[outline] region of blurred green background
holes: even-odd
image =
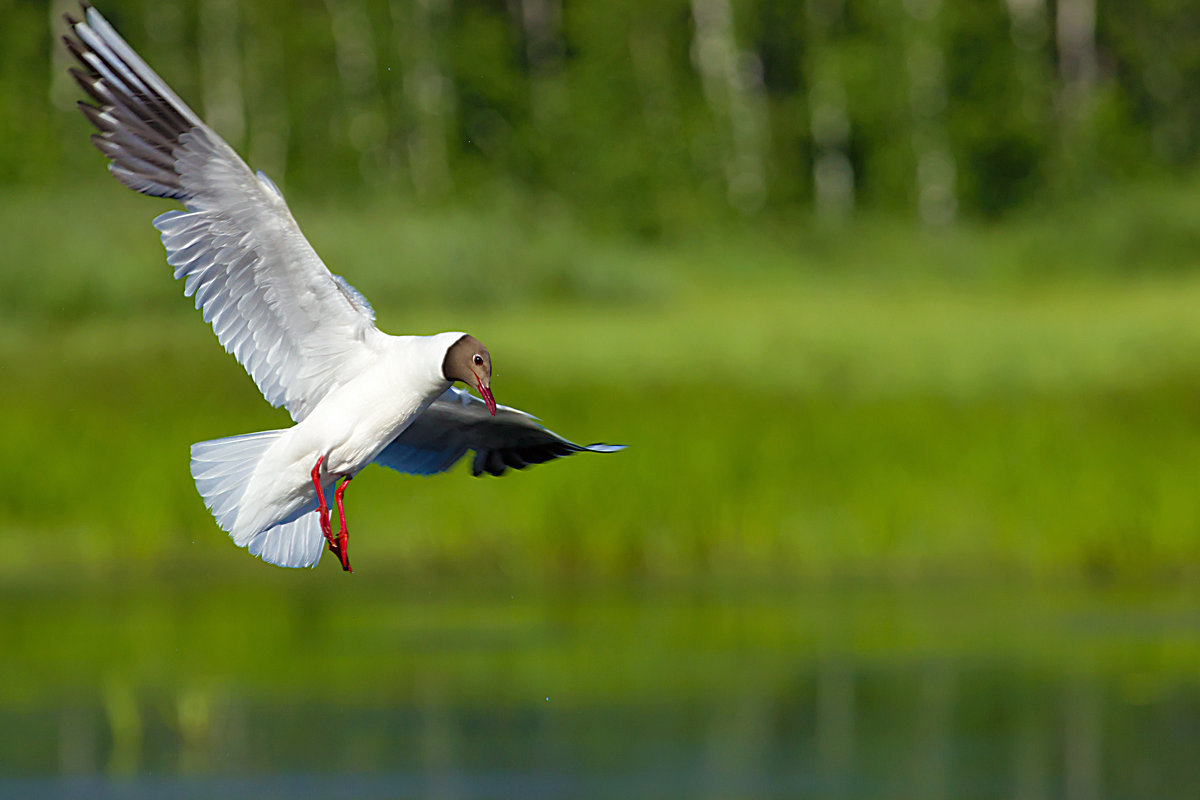
[[[536,0],[116,1],[99,6],[118,30],[249,162],[277,180],[318,253],[373,301],[385,331],[470,330],[492,349],[498,401],[529,410],[569,439],[630,444],[621,455],[573,458],[498,479],[472,479],[464,467],[430,480],[368,469],[348,492],[356,570],[280,571],[240,553],[213,524],[187,475],[190,442],[285,425],[180,294],[149,220],[172,204],[131,194],[105,174],[56,39],[71,3],[0,1],[0,453],[0,796],[1188,797],[1200,783],[1200,493],[1200,6],[1186,2],[855,0]]]

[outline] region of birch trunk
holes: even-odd
[[[1088,182],[1096,156],[1094,140],[1086,123],[1092,107],[1093,91],[1097,77],[1097,63],[1095,49],[1095,0],[1059,0],[1056,13],[1056,41],[1058,54],[1060,86],[1059,99],[1060,175],[1070,185]]]
[[[566,88],[561,79],[564,62],[564,44],[562,38],[562,0],[518,0],[517,7],[525,41],[526,57],[530,72],[530,92],[531,110],[535,126],[542,130],[552,130],[567,112]]]
[[[1049,61],[1044,56],[1048,35],[1046,0],[1006,0],[1010,19],[1010,35],[1016,50],[1014,58],[1014,72],[1021,87],[1021,113],[1043,125],[1046,120],[1047,111],[1040,99],[1043,95],[1043,88],[1051,81],[1046,65]]]
[[[919,215],[923,222],[932,225],[945,225],[953,222],[957,214],[956,181],[957,168],[945,126],[946,86],[944,55],[936,35],[937,19],[941,6],[940,0],[906,0],[905,6],[909,14],[909,31],[906,47],[906,62],[909,81],[909,94],[913,148],[916,162],[916,184]]]
[[[737,48],[730,0],[691,0],[691,8],[696,30],[691,56],[701,76],[703,93],[716,124],[728,199],[733,207],[744,214],[756,213],[765,202],[766,194],[764,161],[765,107],[761,93],[762,88],[761,65],[753,54],[740,52]]]
[[[812,175],[814,207],[819,218],[834,221],[842,220],[850,215],[855,204],[854,169],[848,154],[851,129],[844,84],[836,51],[831,45],[832,27],[844,12],[843,0],[809,0],[806,4],[806,19],[808,35],[808,60],[803,66],[809,82],[808,105],[813,151]]]
[[[392,1],[391,12],[395,34],[394,48],[399,55],[404,74],[398,82],[399,92],[393,95],[393,103],[407,124],[403,137],[405,158],[413,190],[420,199],[431,199],[443,196],[451,189],[452,183],[448,157],[447,141],[454,108],[452,82],[443,72],[438,59],[437,31],[448,8],[448,0],[414,0],[408,2]]]
[[[1095,44],[1095,0],[1057,0],[1056,38],[1059,55],[1059,65],[1061,81],[1065,92],[1086,95],[1095,83],[1097,71]]]

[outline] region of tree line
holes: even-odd
[[[406,194],[424,203],[482,195],[502,186],[559,198],[578,213],[652,234],[730,213],[752,217],[800,211],[836,221],[866,208],[897,211],[936,226],[967,216],[997,216],[1046,196],[1071,196],[1108,183],[1189,168],[1197,161],[1200,109],[1200,4],[1184,0],[1120,3],[1089,0],[688,0],[487,0],[109,0],[99,8],[169,83],[247,158],[290,189],[311,192],[366,190]],[[83,164],[78,140],[86,125],[68,111],[80,94],[66,75],[67,59],[57,41],[63,12],[79,13],[74,2],[7,2],[0,41],[0,186],[67,178]]]

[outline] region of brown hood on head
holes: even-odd
[[[451,381],[460,381],[474,387],[479,391],[487,405],[490,412],[494,415],[496,406],[490,388],[492,369],[490,354],[485,346],[471,335],[464,335],[448,349],[444,358],[442,368],[444,379]]]

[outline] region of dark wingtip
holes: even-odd
[[[70,53],[84,64],[87,64],[83,59],[84,48],[81,41],[68,33],[61,37],[64,44]]]
[[[76,102],[77,107],[94,127],[98,129],[103,129],[100,120],[100,115],[103,114],[103,110],[84,101],[80,100]]]
[[[102,108],[111,105],[110,101],[103,96],[98,90],[95,85],[96,78],[86,74],[76,69],[72,68],[70,73],[82,90]]]
[[[603,453],[612,453],[626,449],[627,445],[615,445],[600,443],[580,445],[564,440],[559,440],[541,445],[477,451],[472,463],[471,472],[474,477],[479,477],[486,473],[495,476],[501,476],[509,469],[523,470],[529,466],[546,462],[582,452]]]

